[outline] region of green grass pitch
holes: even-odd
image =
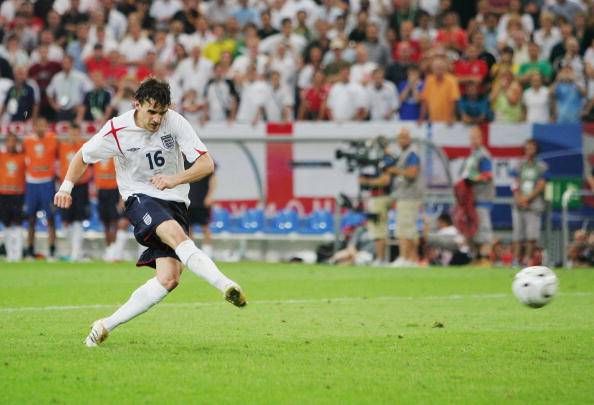
[[[594,392],[594,270],[558,270],[561,291],[551,304],[539,310],[521,306],[511,294],[510,287],[514,272],[508,269],[439,268],[423,269],[354,268],[250,263],[222,264],[222,269],[244,286],[251,304],[240,310],[223,301],[218,292],[188,272],[183,274],[181,285],[156,308],[116,330],[100,348],[88,349],[81,344],[91,322],[110,313],[152,274],[148,269],[136,269],[130,264],[0,263],[0,403],[242,403],[257,404],[280,403],[306,404],[313,403],[592,403]]]

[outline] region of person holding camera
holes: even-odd
[[[386,262],[386,242],[388,231],[387,221],[388,219],[388,212],[393,202],[391,195],[392,176],[390,172],[397,162],[387,149],[388,143],[386,137],[378,137],[376,142],[383,152],[381,156],[378,156],[377,162],[360,169],[359,183],[363,195],[368,195],[367,204],[367,213],[369,218],[367,225],[370,234],[374,241],[375,247],[375,263],[380,264]]]
[[[389,173],[395,177],[395,188],[397,203],[397,214],[398,212],[396,235],[399,241],[399,256],[392,266],[397,267],[407,267],[416,266],[418,262],[418,251],[419,233],[417,229],[417,221],[423,197],[423,187],[421,175],[420,157],[416,148],[412,143],[412,138],[409,129],[402,128],[396,138],[398,144],[401,149],[401,153],[395,166],[390,168]]]

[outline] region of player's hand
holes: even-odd
[[[159,190],[170,189],[176,187],[178,184],[174,176],[159,174],[157,175],[156,175],[151,178],[151,182],[155,188]]]
[[[59,191],[55,194],[54,199],[54,204],[56,207],[66,209],[70,207],[72,203],[72,197],[71,195],[67,193],[62,191]]]

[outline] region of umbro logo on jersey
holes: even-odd
[[[152,218],[149,213],[146,213],[143,217],[143,221],[147,226],[151,224],[152,222]]]
[[[169,150],[173,148],[174,146],[174,140],[172,134],[167,134],[162,136],[161,135],[161,139],[164,147]]]
[[[133,147],[126,150],[129,152],[135,152],[141,149],[137,147]]]

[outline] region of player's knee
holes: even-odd
[[[188,239],[188,237],[184,231],[180,224],[173,220],[169,220],[162,223],[158,226],[156,230],[157,234],[162,241],[171,247],[175,249],[180,243]]]
[[[171,291],[176,288],[179,284],[179,277],[175,278],[172,278],[165,280],[161,283],[166,290]]]

